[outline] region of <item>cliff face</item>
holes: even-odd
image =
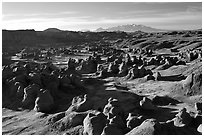
[[[35,30],[20,30],[14,31],[6,30],[2,30],[2,46],[3,48],[14,47],[12,48],[20,47],[31,46],[35,46],[37,42],[37,36]]]

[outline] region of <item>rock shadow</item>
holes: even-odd
[[[185,79],[186,77],[184,75],[180,74],[176,75],[166,76],[161,76],[159,79],[159,81],[180,81]]]

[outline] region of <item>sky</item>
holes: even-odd
[[[172,3],[163,2],[165,3],[153,2],[98,2],[75,2],[27,2],[2,2],[2,22],[3,24],[2,29],[14,30],[23,29],[34,29],[38,31],[44,30],[48,28],[57,28],[63,30],[72,30],[76,31],[83,30],[94,30],[100,27],[105,28],[121,25],[131,24],[144,25],[160,29],[177,30],[194,29],[198,29],[202,28],[202,2],[196,2],[195,3],[189,2],[176,2]]]

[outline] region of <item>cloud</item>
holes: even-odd
[[[33,18],[35,17],[29,18],[17,19],[7,20],[3,20],[2,23],[2,28],[7,29],[13,29],[11,30],[20,29],[29,29],[42,30],[46,29],[50,27],[57,27],[65,25],[69,26],[70,25],[76,24],[80,24],[80,22],[85,22],[91,17],[89,16],[83,16],[81,17],[68,17],[64,18],[60,17],[56,18]]]
[[[13,20],[20,19],[24,18],[22,19],[29,18],[37,18],[35,17],[42,18],[55,18],[63,16],[71,15],[75,15],[79,12],[73,11],[64,11],[64,12],[48,13],[30,13],[32,14],[28,13],[30,14],[26,13],[24,13],[18,14],[20,13],[14,14],[3,14],[3,20]]]
[[[77,12],[73,11],[64,11],[54,13],[28,14],[27,13],[21,14],[7,14],[3,15],[3,28],[8,29],[29,29],[42,30],[46,29],[50,27],[64,28],[65,29],[69,28],[73,30],[79,30],[83,28],[91,29],[95,29],[98,27],[107,27],[125,24],[140,24],[147,25],[153,27],[157,27],[162,28],[160,27],[168,28],[182,28],[182,26],[186,28],[190,26],[201,26],[202,22],[202,13],[200,12],[201,8],[190,6],[185,11],[163,12],[159,11],[155,9],[149,10],[142,10],[122,12],[123,11],[116,13],[120,16],[107,17],[109,16],[102,16],[104,17],[98,16],[99,17],[89,15],[83,16]],[[177,27],[176,26],[177,23]]]
[[[201,6],[188,6],[187,10],[185,11],[190,12],[194,12],[195,13],[196,12],[201,13],[202,11],[202,4],[201,2]]]

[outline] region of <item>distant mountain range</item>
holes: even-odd
[[[106,28],[108,29],[100,28],[97,29],[93,32],[101,32],[105,31],[110,32],[117,31],[132,32],[138,31],[149,32],[163,32],[168,30],[166,30],[158,29],[147,26],[141,25],[129,24],[131,25],[123,25],[112,27]],[[64,31],[56,28],[49,28],[43,31],[46,32],[61,32]],[[80,30],[83,32],[87,32],[91,30],[85,29]]]
[[[138,31],[149,32],[162,32],[167,30],[158,29],[142,25],[139,25],[131,24],[129,25],[122,25],[114,27],[106,28],[108,29],[99,28],[95,30],[96,32],[107,31],[117,31],[132,32]]]
[[[62,32],[62,30],[55,28],[49,28],[45,30],[43,31],[45,32]]]

